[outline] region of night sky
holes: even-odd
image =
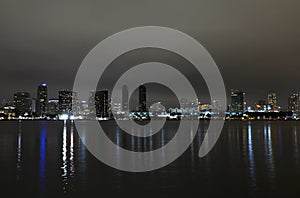
[[[268,92],[277,92],[279,104],[285,107],[287,103],[287,98],[290,93],[300,90],[300,39],[299,12],[300,2],[296,0],[243,0],[211,0],[207,1],[197,0],[187,0],[183,1],[171,0],[162,1],[158,0],[111,0],[107,1],[85,0],[54,0],[50,1],[40,0],[0,0],[0,66],[1,70],[0,83],[0,99],[12,100],[13,93],[19,91],[27,91],[35,96],[38,84],[45,82],[49,85],[49,97],[57,97],[58,89],[71,89],[75,75],[82,61],[89,51],[103,39],[119,31],[133,27],[150,25],[170,27],[185,32],[199,41],[209,52],[219,67],[228,92],[231,88],[245,90],[247,102],[251,104],[262,98],[266,98]],[[129,56],[134,59],[140,56]]]

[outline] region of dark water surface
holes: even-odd
[[[0,183],[1,197],[122,197],[172,197],[176,196],[207,197],[300,197],[300,122],[294,121],[226,121],[221,136],[213,150],[204,158],[198,158],[198,152],[204,133],[208,126],[208,121],[201,121],[198,132],[192,144],[182,156],[168,166],[155,171],[143,173],[132,173],[120,171],[109,167],[102,163],[92,156],[82,143],[75,129],[73,123],[60,121],[0,121]],[[142,146],[147,144],[147,140],[138,140],[133,142],[127,141],[128,137],[120,133],[120,129],[111,120],[102,124],[108,129],[108,135],[114,141],[134,150],[148,150]],[[159,147],[172,138],[178,126],[178,121],[169,121],[163,132],[153,142],[154,146]]]

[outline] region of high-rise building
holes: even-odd
[[[47,96],[47,86],[44,82],[43,84],[39,85],[37,90],[36,107],[35,106],[36,110],[36,114],[39,116],[44,116],[47,110],[47,101],[48,103]]]
[[[2,109],[4,114],[6,115],[9,120],[11,117],[15,117],[16,115],[16,109],[15,105],[9,102],[5,104]]]
[[[268,96],[268,106],[269,104],[272,109],[273,109],[277,107],[277,100],[276,93],[272,92],[273,93],[269,93]]]
[[[127,85],[123,85],[122,90],[122,111],[128,111],[129,109],[128,100],[129,102],[129,94]]]
[[[288,99],[288,110],[298,113],[300,112],[300,92],[296,92],[292,94],[291,94]]]
[[[19,92],[14,94],[14,102],[15,110],[18,115],[22,115],[31,114],[31,108],[32,100],[29,93],[27,92]]]
[[[95,108],[95,95],[96,91],[90,91],[90,97],[89,95],[88,105],[89,113],[91,116],[95,116],[96,109]]]
[[[218,100],[213,100],[211,104],[213,110],[216,111],[220,111],[222,108],[220,104],[220,101]]]
[[[180,101],[180,107],[183,109],[185,109],[189,107],[189,103],[187,98],[181,98]]]
[[[245,93],[240,91],[232,91],[231,94],[231,112],[233,112],[240,113],[245,112],[246,108]]]
[[[111,105],[110,103],[111,107],[111,111],[116,114],[116,113],[120,113],[122,110],[122,104],[119,102],[117,102],[111,101]]]
[[[88,101],[84,100],[80,100],[82,101],[79,101],[79,110],[78,115],[83,116],[88,116],[90,114]]]
[[[147,110],[146,95],[146,89],[145,85],[140,85],[139,88],[139,112],[146,112]]]
[[[95,94],[95,101],[96,115],[97,117],[104,118],[108,117],[108,90],[102,90],[100,91],[96,91]]]
[[[88,106],[92,106],[91,107],[95,105],[95,95],[96,91],[90,91],[90,93],[88,101]]]
[[[74,92],[67,90],[63,90],[59,91],[59,113],[62,114],[73,114],[72,107],[72,103],[77,100],[77,96],[76,92]]]
[[[48,101],[47,110],[47,114],[51,115],[55,115],[59,113],[59,100],[57,99],[51,99]]]
[[[32,113],[36,113],[36,98],[32,98],[32,108],[31,106],[32,110],[31,108],[32,112]]]

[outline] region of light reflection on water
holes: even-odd
[[[295,154],[294,156],[296,160],[296,163],[298,166],[299,162],[299,150],[298,135],[297,128],[295,125],[293,129],[293,134],[294,144]]]
[[[265,160],[267,164],[267,170],[270,181],[274,181],[273,180],[275,176],[274,173],[275,169],[274,165],[273,152],[272,135],[271,126],[269,122],[268,122],[264,124],[264,144],[265,150],[264,148],[265,154]]]
[[[47,123],[44,120],[41,124],[42,127],[40,133],[40,142],[39,140],[40,145],[39,152],[40,152],[39,159],[39,176],[40,182],[39,180],[40,190],[40,195],[43,196],[45,195],[46,191],[46,151],[47,131],[46,127],[45,127]]]
[[[71,123],[69,131],[68,129],[66,121],[64,121],[62,136],[62,167],[61,165],[62,172],[62,176],[61,174],[63,185],[62,187],[63,193],[67,193],[73,189],[72,180],[73,179],[75,174],[74,159],[74,127]]]
[[[283,162],[283,151],[284,153],[283,148],[282,140],[283,142],[282,137],[282,132],[280,124],[277,128],[278,143],[279,149],[280,161]]]
[[[21,167],[22,169],[21,165],[22,149],[22,130],[21,123],[19,123],[18,137],[17,148],[17,161],[16,165],[17,169],[17,180],[20,180],[21,174]]]
[[[152,173],[138,174],[131,174],[109,168],[96,160],[87,150],[79,138],[73,123],[67,122],[22,122],[5,126],[0,125],[0,166],[9,167],[10,160],[14,166],[11,171],[6,168],[4,173],[12,175],[16,182],[29,181],[27,185],[32,185],[40,197],[59,187],[60,191],[54,191],[55,195],[60,193],[74,195],[75,192],[86,192],[90,187],[91,183],[100,181],[104,192],[106,187],[111,190],[117,189],[125,194],[127,189],[132,185],[142,189],[146,188],[142,182],[147,182],[146,176],[153,179],[148,181],[157,189],[176,191],[179,184],[192,186],[187,188],[191,189],[199,185],[203,192],[211,187],[221,188],[218,181],[226,181],[225,188],[235,185],[235,189],[247,189],[242,191],[253,196],[261,192],[267,194],[283,189],[282,185],[286,185],[285,188],[295,192],[299,190],[291,187],[300,181],[299,146],[299,138],[300,122],[226,122],[221,137],[212,151],[204,158],[198,158],[198,152],[209,123],[205,121],[199,123],[198,133],[187,152],[176,161],[166,167]],[[176,128],[169,126],[162,129],[161,133],[148,139],[128,137],[116,126],[110,131],[116,144],[135,151],[147,151],[155,149],[159,146],[167,144]],[[122,155],[115,153],[116,159],[120,159],[119,163],[122,163]],[[162,150],[161,159],[164,160],[165,154]],[[184,184],[190,180],[194,182],[188,184]],[[145,134],[145,130],[138,132]],[[182,182],[180,178],[186,178]],[[94,184],[96,190],[98,184]],[[11,127],[10,132],[7,126]],[[191,133],[191,129],[186,133]],[[7,176],[2,176],[2,180]]]
[[[248,136],[248,148],[249,164],[249,172],[251,180],[252,186],[253,184],[253,189],[257,190],[256,189],[256,180],[255,163],[253,147],[252,129],[252,128],[251,124],[249,121],[247,130]]]

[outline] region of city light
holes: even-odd
[[[64,114],[60,115],[59,119],[62,120],[68,120],[69,119],[69,115],[67,114]]]
[[[149,106],[149,102],[146,97],[148,93],[146,87],[141,85],[138,90],[139,94],[137,99],[138,105],[129,110],[127,87],[123,85],[121,98],[109,98],[109,90],[105,89],[101,90],[91,91],[88,100],[79,100],[77,93],[70,90],[63,89],[58,92],[58,97],[48,99],[47,83],[43,83],[38,86],[36,97],[31,97],[30,92],[21,91],[14,94],[13,102],[3,103],[0,107],[0,114],[1,120],[71,120],[98,120],[102,121],[107,120],[139,120],[162,119],[172,120],[175,119],[190,119],[209,120],[213,118],[229,120],[299,120],[300,106],[300,92],[295,92],[288,96],[288,108],[283,108],[277,104],[277,94],[273,92],[266,94],[266,98],[260,98],[257,103],[249,104],[245,97],[246,93],[244,91],[234,90],[231,91],[231,100],[228,104],[224,119],[218,112],[221,108],[217,100],[213,100],[212,103],[208,102],[201,103],[196,99],[190,101],[186,98],[180,98],[180,107],[174,107],[167,109],[162,108],[162,102],[158,101]]]

